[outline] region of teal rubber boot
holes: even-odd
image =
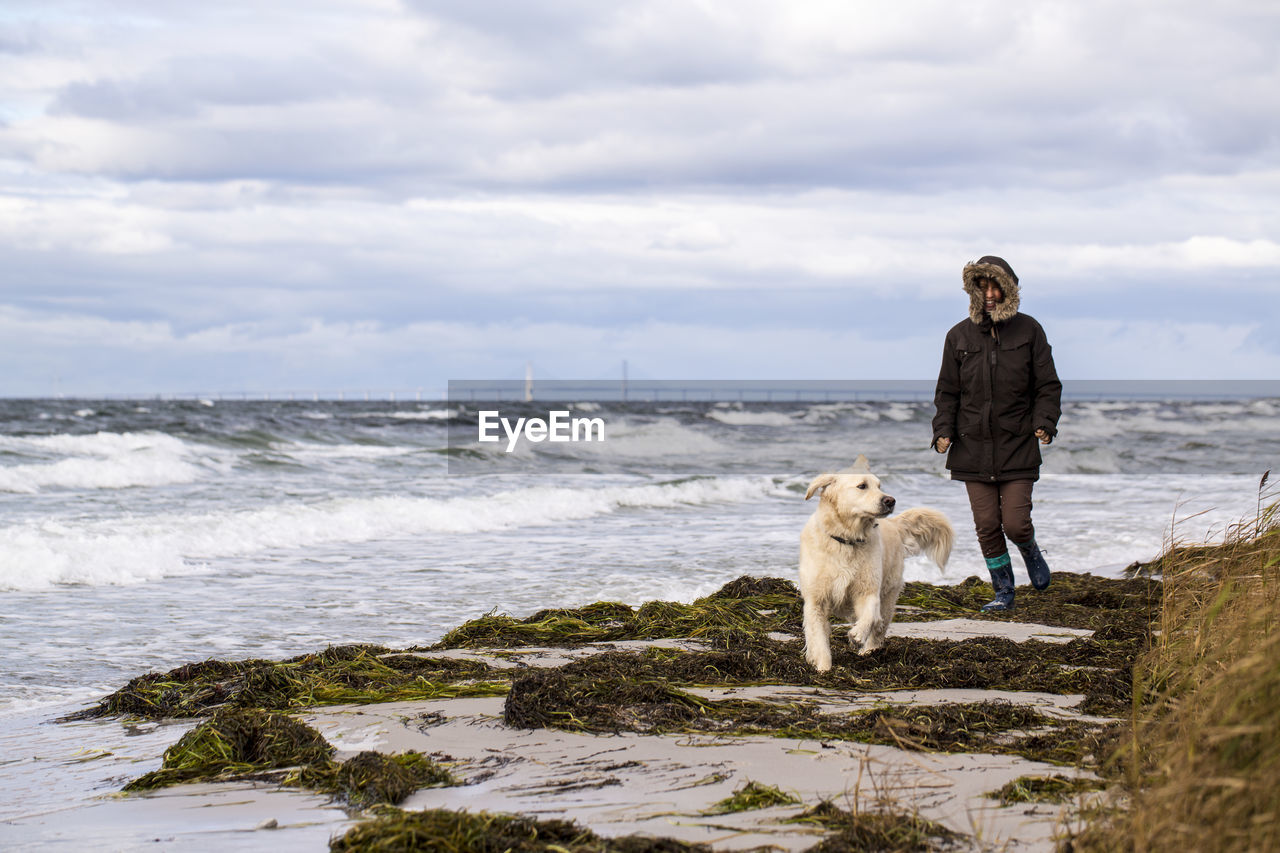
[[[981,607],[981,612],[1005,612],[1014,610],[1014,581],[1011,560],[1007,552],[999,556],[985,559],[995,593],[994,599]]]

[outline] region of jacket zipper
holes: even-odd
[[[999,348],[999,337],[998,328],[993,322],[991,334],[993,341],[989,361],[988,384],[988,429],[990,453],[990,480],[995,481],[997,477],[996,464],[996,432],[994,418],[994,386],[997,363],[997,355]]]

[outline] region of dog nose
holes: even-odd
[[[896,503],[896,499],[890,496],[886,496],[882,500],[882,504],[885,509],[892,509]]]

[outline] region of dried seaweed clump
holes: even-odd
[[[165,751],[161,769],[148,773],[125,786],[126,791],[148,790],[194,780],[221,780],[244,777],[270,770],[327,762],[335,750],[318,731],[284,714],[244,709],[221,709],[209,720],[195,727]]]
[[[1061,803],[1069,801],[1081,794],[1098,791],[1107,787],[1105,780],[1077,777],[1068,777],[1055,774],[1048,776],[1022,776],[987,794],[987,797],[999,800],[1002,805],[1017,803]]]
[[[767,808],[777,806],[798,804],[800,801],[778,788],[753,781],[749,781],[733,792],[731,796],[716,803],[702,813],[708,815],[720,815]]]
[[[809,823],[821,825],[834,833],[805,853],[862,853],[867,850],[882,853],[926,853],[930,851],[945,851],[957,849],[966,839],[963,835],[913,813],[909,814],[886,809],[852,812],[841,809],[827,800],[788,821],[794,823]]]
[[[449,659],[391,651],[381,646],[346,645],[278,662],[256,659],[237,661],[212,660],[184,665],[165,674],[149,673],[135,678],[95,706],[66,717],[66,721],[116,715],[127,715],[153,719],[203,716],[221,706],[283,710],[329,704],[355,704],[407,700],[502,695],[507,690],[503,674],[480,661]]]
[[[398,804],[415,791],[425,787],[457,785],[457,781],[447,770],[429,758],[417,752],[389,755],[372,751],[364,751],[340,764],[329,762],[307,768],[285,779],[285,784],[294,783],[320,791],[338,795],[355,807],[366,807],[379,804]]]
[[[457,784],[449,772],[428,758],[414,752],[390,756],[367,750],[340,764],[331,759],[335,749],[313,728],[282,713],[249,709],[225,708],[191,730],[165,752],[162,767],[125,785],[125,791],[144,791],[192,781],[226,781],[242,779],[259,779],[300,786],[341,797],[357,807],[398,803],[415,790],[428,786]]]
[[[404,851],[429,850],[435,853],[629,853],[712,853],[707,845],[638,836],[606,838],[567,820],[543,820],[481,812],[434,810],[415,812],[388,810],[373,820],[359,824],[330,842],[330,850],[336,853],[355,851]]]

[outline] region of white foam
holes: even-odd
[[[197,448],[175,437],[156,432],[134,433],[99,433],[89,435],[61,435],[30,437],[6,437],[0,440],[0,448],[22,456],[67,456],[59,461],[18,464],[0,467],[0,491],[16,493],[37,493],[50,488],[81,489],[111,489],[191,483],[204,476],[207,469],[194,461],[199,456]]]
[[[121,585],[207,570],[201,561],[266,551],[345,542],[357,543],[438,534],[462,534],[539,526],[609,514],[625,508],[665,508],[758,500],[787,493],[769,477],[696,479],[676,483],[582,489],[539,487],[457,498],[393,497],[330,500],[312,504],[282,503],[248,511],[119,518],[88,523],[33,522],[0,529],[0,589],[39,589],[68,584]]]
[[[406,420],[447,420],[458,414],[457,410],[448,408],[436,408],[438,409],[387,412],[383,411],[373,411],[352,413],[346,417],[354,418],[386,418]]]
[[[761,411],[712,410],[707,413],[707,417],[725,424],[737,426],[763,426],[780,427],[791,426],[794,422],[791,416],[781,412]]]
[[[284,445],[277,445],[275,449],[297,460],[305,462],[348,458],[373,459],[406,455],[417,451],[421,448],[405,446],[370,445],[358,444],[344,444],[330,445],[314,443],[296,443]]]

